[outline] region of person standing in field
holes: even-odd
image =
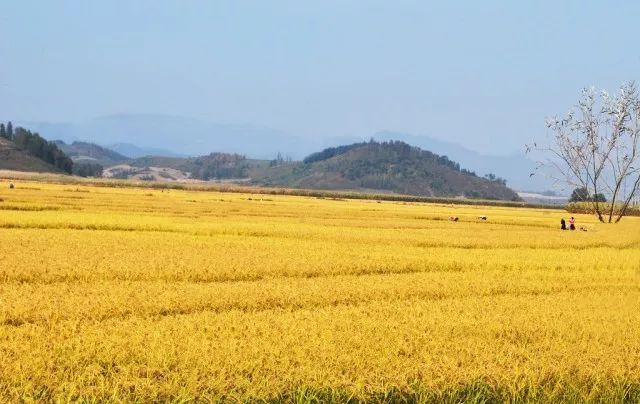
[[[561,230],[567,230],[566,223],[565,219],[563,218],[562,217],[560,224],[561,222]]]
[[[569,226],[570,230],[574,230],[576,229],[575,224],[575,218],[573,217],[571,217],[569,222]]]

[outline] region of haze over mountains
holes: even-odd
[[[255,159],[272,159],[278,154],[300,160],[312,153],[328,147],[358,142],[372,138],[379,141],[399,140],[440,155],[444,155],[460,163],[462,167],[476,172],[480,175],[493,173],[506,179],[509,186],[515,189],[541,191],[551,188],[549,182],[543,178],[529,176],[536,164],[521,153],[491,156],[478,153],[458,144],[431,137],[388,131],[383,131],[366,136],[328,136],[310,139],[296,136],[275,129],[251,125],[219,124],[178,116],[143,114],[116,114],[78,123],[20,122],[50,140],[77,141],[89,141],[105,146],[123,155],[134,158],[149,155],[159,155],[172,157],[199,156],[212,152],[239,153]]]

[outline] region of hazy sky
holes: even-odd
[[[0,2],[0,117],[17,120],[80,121],[115,113],[158,113],[194,117],[213,122],[263,125],[301,136],[369,135],[380,130],[402,131],[455,141],[480,151],[499,153],[515,150],[544,131],[544,116],[561,112],[574,103],[581,87],[593,85],[614,90],[624,80],[640,79],[640,55],[637,44],[640,33],[640,1],[440,1],[257,1],[124,0],[94,1],[48,1],[8,0]]]

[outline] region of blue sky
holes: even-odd
[[[304,137],[354,135],[368,136],[379,130],[401,131],[453,141],[485,153],[505,153],[522,149],[523,144],[545,133],[544,118],[572,106],[583,86],[615,89],[622,81],[640,79],[640,54],[635,46],[640,35],[640,2],[628,1],[444,1],[440,2],[418,1],[224,1],[160,0],[58,1],[17,0],[0,2],[0,117],[21,120],[76,122],[114,113],[156,113],[193,117],[213,122],[263,125]]]

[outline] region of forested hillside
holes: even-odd
[[[472,198],[518,200],[517,194],[507,187],[504,180],[492,175],[487,178],[481,178],[473,172],[460,168],[459,164],[446,158],[399,141],[381,142],[372,141],[327,149],[309,156],[302,163],[281,165],[267,170],[261,173],[254,171],[254,181],[267,185],[277,185],[306,188],[374,190],[426,196],[462,196]]]
[[[73,167],[73,161],[53,142],[48,141],[39,135],[21,127],[14,128],[10,121],[6,125],[0,122],[0,137],[2,140],[2,159],[0,159],[0,168],[7,169],[29,171],[60,171],[68,173],[72,173]]]

